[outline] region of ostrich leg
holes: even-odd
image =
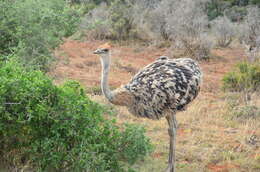
[[[166,170],[166,172],[175,172],[175,153],[176,137],[177,123],[175,115],[176,113],[172,114],[171,114],[167,116],[166,117],[166,118],[168,122],[169,127],[168,132],[170,139],[169,156],[168,162],[168,166]]]

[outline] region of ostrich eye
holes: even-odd
[[[103,49],[104,52],[108,52],[108,49]]]

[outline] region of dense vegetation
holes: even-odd
[[[173,1],[169,0],[152,1],[144,0],[114,0],[109,2],[103,1],[91,1],[94,5],[92,9],[86,14],[81,23],[81,28],[89,39],[99,39],[126,40],[140,40],[146,43],[159,45],[163,43],[168,42],[173,51],[182,49],[182,53],[178,56],[189,56],[198,60],[205,59],[209,59],[211,55],[211,49],[214,47],[227,47],[235,40],[249,44],[256,44],[260,31],[259,23],[260,19],[258,1],[252,1],[224,0],[220,1],[212,0],[177,0]]]
[[[45,71],[48,70],[50,64],[53,59],[52,56],[52,50],[60,44],[63,37],[69,36],[76,31],[78,22],[80,21],[79,12],[70,8],[64,0],[50,0],[46,1],[36,0],[31,0],[11,1],[5,0],[0,2],[0,54],[4,54],[6,56],[13,53],[17,54],[21,62],[29,67],[40,69]]]
[[[114,122],[103,117],[104,108],[92,101],[86,96],[84,91],[77,82],[68,82],[61,86],[55,86],[49,78],[39,71],[26,71],[22,66],[15,61],[11,60],[6,63],[0,63],[0,80],[1,84],[0,91],[0,153],[2,157],[18,166],[28,161],[39,171],[59,170],[66,171],[83,171],[118,171],[122,170],[122,164],[120,162],[130,163],[131,164],[144,157],[152,149],[148,139],[144,135],[144,129],[140,127],[127,124],[121,132]]]

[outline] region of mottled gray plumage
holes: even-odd
[[[166,172],[175,172],[175,148],[176,138],[177,122],[175,116],[176,112],[184,110],[189,103],[196,98],[199,92],[202,78],[202,74],[198,64],[193,60],[189,58],[170,59],[166,56],[162,56],[152,63],[145,67],[136,74],[129,83],[112,91],[110,91],[108,84],[108,77],[110,62],[109,44],[106,44],[95,51],[94,54],[99,54],[101,58],[102,68],[101,88],[104,95],[110,102],[116,105],[126,106],[133,115],[140,117],[145,117],[151,119],[159,119],[163,117],[166,117],[169,126],[170,146],[168,165]]]
[[[155,61],[138,72],[133,78],[125,87],[133,95],[134,99],[131,106],[128,106],[129,111],[133,114],[140,117],[146,117],[152,119],[159,119],[164,116],[168,113],[172,111],[173,113],[179,110],[184,110],[187,105],[197,96],[200,89],[200,86],[202,74],[198,65],[194,60],[187,58],[174,59],[170,59],[166,56],[162,56]]]

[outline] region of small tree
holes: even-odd
[[[247,10],[248,13],[243,23],[241,23],[240,32],[239,31],[239,36],[242,40],[244,42],[247,44],[252,46],[255,47],[257,46],[256,43],[257,38],[260,34],[260,10],[259,8],[255,6],[256,7],[249,7]]]
[[[111,4],[110,11],[110,16],[109,14],[110,20],[112,36],[116,39],[120,39],[118,40],[129,38],[130,34],[131,36],[131,31],[133,28],[131,14],[131,8],[130,3],[126,0],[116,0]]]
[[[132,4],[127,0],[122,1],[118,0],[114,0],[116,1],[112,1],[110,6],[107,6],[107,4],[103,3],[89,12],[86,16],[81,25],[83,29],[88,29],[89,33],[88,35],[92,37],[92,38],[101,39],[107,38],[120,40],[129,38],[134,35],[132,34],[134,30],[134,29],[132,13]]]
[[[259,7],[253,6],[255,7],[250,7],[247,9],[248,13],[243,22],[239,24],[238,31],[238,35],[240,42],[244,44],[246,48],[245,47],[245,51],[247,55],[250,62],[253,62],[259,59],[260,53],[260,11]]]
[[[82,20],[81,25],[80,24],[81,29],[86,30],[84,29],[88,30],[88,34],[87,34],[89,38],[97,39],[101,39],[101,40],[106,38],[109,37],[110,33],[111,27],[109,20],[109,9],[108,7],[104,2],[97,7],[92,10],[87,14],[85,16]]]
[[[205,12],[205,0],[194,1],[192,0],[185,0],[181,1],[176,1],[169,9],[166,16],[166,29],[167,33],[172,41],[180,48],[184,49],[184,53],[194,58],[199,59],[205,59],[209,57],[209,53],[211,48],[211,41],[207,38],[206,40],[205,34],[208,30],[208,18]]]
[[[225,16],[221,17],[219,17],[212,22],[212,31],[216,38],[217,46],[224,47],[225,47],[229,46],[233,39],[235,35],[235,33],[234,24]]]
[[[159,11],[156,10],[156,6],[157,6],[159,2],[155,0],[141,0],[137,1],[133,1],[133,3],[131,13],[134,26],[137,32],[139,38],[147,40],[154,40],[165,39],[164,32],[165,34],[165,19],[164,14]]]

